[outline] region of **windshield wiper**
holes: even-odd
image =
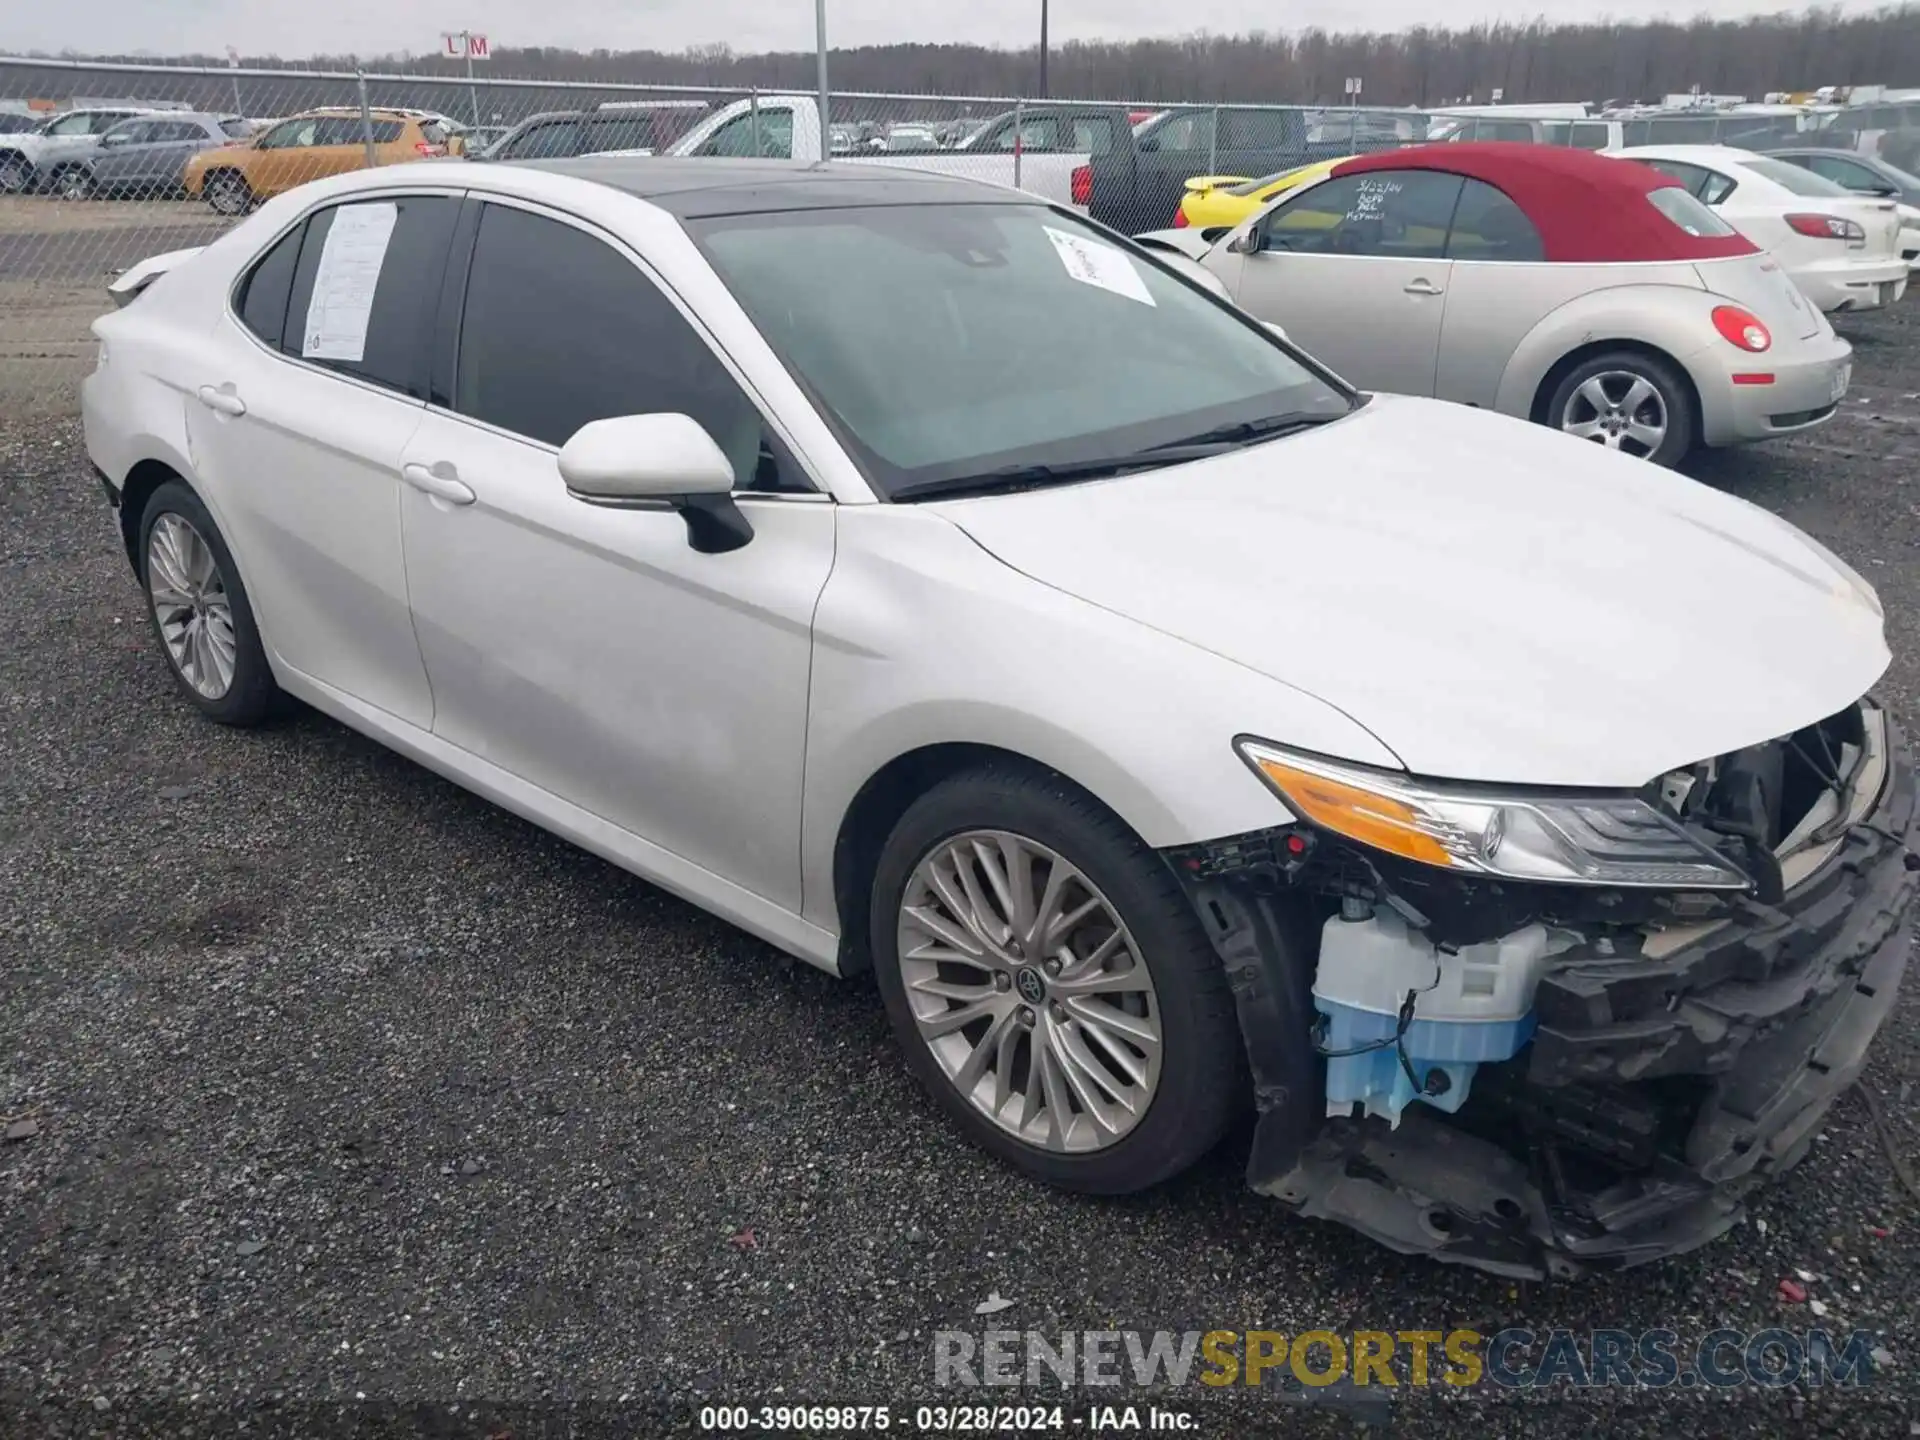
[[[890,493],[894,501],[925,498],[1014,492],[1050,484],[1119,476],[1216,456],[1249,444],[1325,424],[1345,416],[1296,412],[1223,425],[1199,434],[1167,442],[1125,455],[1047,464],[1015,464],[967,476],[942,478],[898,487]]]
[[[931,480],[897,487],[890,492],[894,501],[914,499],[1013,492],[1053,484],[1104,478],[1161,468],[1222,453],[1223,446],[1217,443],[1187,444],[1183,442],[1131,454],[1048,464],[1015,464],[975,474]]]
[[[1308,412],[1294,412],[1246,421],[1233,422],[1147,450],[1142,454],[1157,455],[1169,450],[1208,447],[1229,448],[1275,438],[1344,418],[1347,413],[1327,414]]]

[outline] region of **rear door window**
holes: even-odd
[[[453,196],[405,196],[330,207],[310,217],[292,283],[282,348],[289,354],[421,400],[427,396],[431,325],[460,203]],[[333,237],[344,216],[348,228]],[[369,296],[365,280],[374,277]]]
[[[1604,122],[1575,122],[1571,127],[1570,143],[1573,147],[1591,150],[1604,150],[1611,146],[1611,124]]]

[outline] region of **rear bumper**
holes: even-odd
[[[1713,447],[1752,442],[1814,427],[1831,418],[1851,382],[1852,346],[1829,332],[1826,336],[1779,346],[1780,355],[1744,355],[1727,346],[1717,346],[1708,364],[1696,357],[1690,368],[1701,400],[1702,444]],[[1762,376],[1772,377],[1762,383],[1752,383]]]
[[[1823,313],[1852,312],[1880,308],[1903,298],[1911,272],[1908,261],[1900,254],[1869,260],[1864,258],[1827,262],[1795,270],[1792,279]]]
[[[1517,1277],[1563,1276],[1648,1263],[1704,1245],[1743,1219],[1745,1196],[1802,1160],[1830,1107],[1860,1074],[1877,1031],[1894,1005],[1910,948],[1905,919],[1920,880],[1909,842],[1916,817],[1912,764],[1895,735],[1882,793],[1824,864],[1774,907],[1745,901],[1736,917],[1661,957],[1583,958],[1549,972],[1536,991],[1537,1035],[1512,1061],[1482,1069],[1467,1104],[1452,1118],[1421,1105],[1408,1108],[1395,1130],[1375,1119],[1305,1121],[1287,1087],[1312,1078],[1266,1040],[1275,1022],[1297,1023],[1282,986],[1268,983],[1216,926],[1216,942],[1234,980],[1262,1111],[1249,1168],[1249,1184],[1306,1216],[1337,1220],[1398,1251]]]

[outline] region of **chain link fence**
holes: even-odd
[[[552,158],[611,151],[872,160],[1011,184],[1084,209],[1117,228],[1136,231],[1172,225],[1184,182],[1286,148],[1288,138],[1320,151],[1365,150],[1425,139],[1427,118],[1411,111],[1240,105],[1194,106],[892,93],[832,94],[823,123],[817,96],[808,93],[453,75],[103,63],[0,57],[0,403],[71,387],[92,361],[87,325],[101,311],[109,278],[150,254],[207,244],[264,199],[316,178],[375,165]],[[1093,172],[1135,152],[1131,130],[1172,109],[1153,133],[1155,182],[1095,192]]]

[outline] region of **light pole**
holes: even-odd
[[[1041,0],[1040,44],[1039,49],[1039,94],[1041,98],[1049,98],[1048,66],[1049,36],[1049,0]]]

